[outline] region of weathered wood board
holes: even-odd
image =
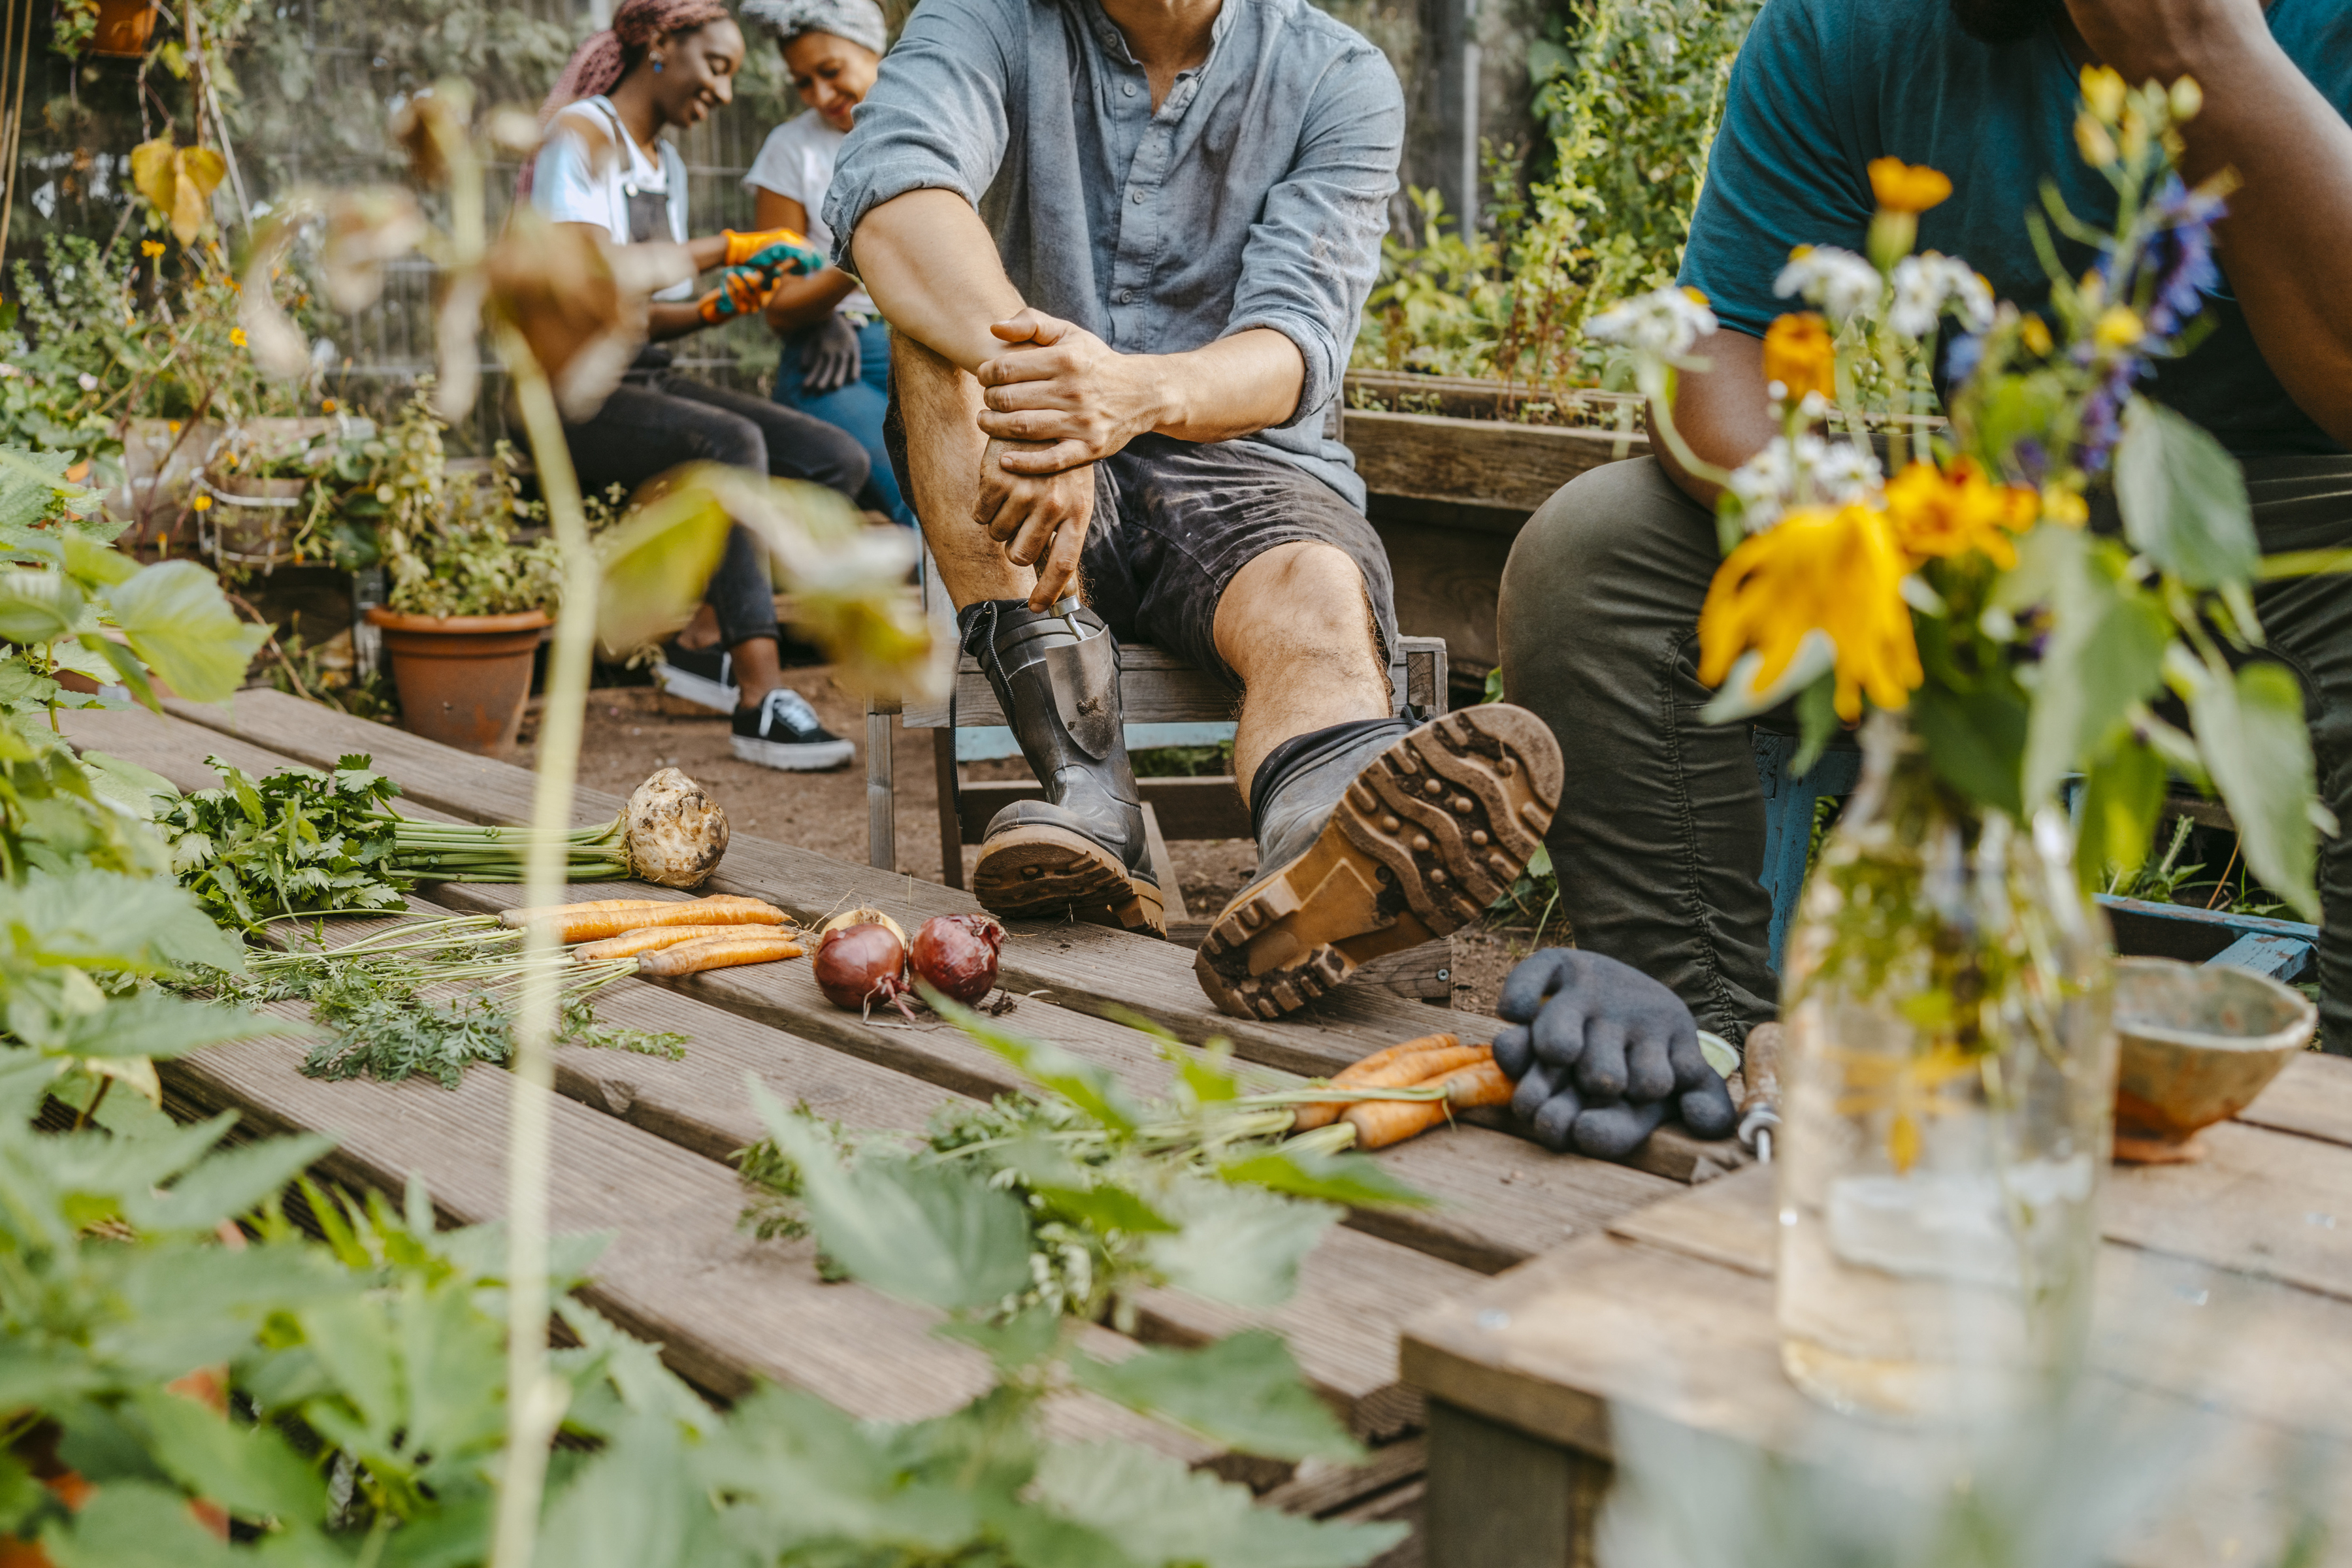
[[[1006,945],[1002,974],[1007,989],[1073,1010],[1105,1015],[1116,1007],[1130,1010],[1194,1042],[1226,1037],[1243,1058],[1303,1074],[1328,1074],[1381,1045],[1445,1031],[1472,1042],[1490,1039],[1497,1021],[1361,988],[1344,987],[1280,1024],[1234,1018],[1217,1013],[1202,997],[1189,952],[1170,944],[1099,926],[1017,921],[1013,929],[1023,938],[1052,931],[1051,942],[1019,941]],[[456,752],[394,729],[349,718],[276,692],[253,689],[226,710],[174,702],[173,716],[231,734],[310,765],[330,765],[344,752],[370,752],[382,771],[402,781],[410,799],[466,820],[512,823],[529,819],[531,775],[521,768]],[[978,908],[967,893],[773,843],[739,838],[709,889],[770,898],[803,920],[864,904],[885,908],[905,922]],[[1637,1167],[1681,1182],[1746,1164],[1749,1156],[1733,1141],[1698,1141],[1670,1126],[1654,1136],[1634,1157]],[[623,805],[616,797],[583,790],[575,816],[583,825],[610,821]],[[91,715],[94,737],[116,733],[99,722],[129,716]]]

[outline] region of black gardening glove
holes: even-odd
[[[845,317],[837,313],[830,316],[808,336],[802,345],[801,357],[803,393],[814,395],[835,391],[859,378],[863,367],[858,333]]]
[[[1665,987],[1622,963],[1578,950],[1549,948],[1517,964],[1504,985],[1497,1011],[1516,1026],[1498,1032],[1494,1043],[1496,1064],[1520,1082],[1512,1108],[1548,1146],[1618,1159],[1640,1144],[1673,1108],[1696,1136],[1727,1136],[1737,1117],[1725,1084],[1704,1057],[1690,1011]]]

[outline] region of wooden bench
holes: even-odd
[[[2155,1422],[2205,1422],[2211,1444],[2140,1518],[2113,1560],[2130,1568],[2210,1568],[2214,1563],[2352,1563],[2352,1063],[2310,1054],[2296,1060],[2238,1121],[2208,1130],[2204,1163],[2113,1170],[2099,1216],[2105,1234],[2091,1356],[2097,1374]],[[1769,1172],[1757,1169],[1627,1215],[1413,1321],[1405,1334],[1404,1374],[1429,1400],[1427,1568],[1580,1568],[1591,1562],[1593,1523],[1612,1483],[1621,1417],[1630,1409],[1714,1442],[1785,1455],[1842,1421],[1802,1397],[1781,1372],[1773,1304],[1775,1209]],[[2291,1482],[2298,1465],[2335,1511],[2335,1532],[2289,1551]]]

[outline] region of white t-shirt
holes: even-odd
[[[840,148],[847,134],[835,129],[813,108],[771,132],[743,180],[746,189],[764,189],[800,203],[807,213],[806,237],[814,247],[831,255],[835,236],[821,216]],[[835,310],[877,315],[876,306],[861,288],[842,299]]]
[[[650,160],[623,127],[609,100],[600,95],[565,107],[555,118],[533,167],[531,196],[532,204],[553,221],[589,224],[604,229],[616,244],[631,244],[630,197],[663,198],[670,238],[682,245],[688,238],[688,186],[683,157],[667,139],[658,141],[659,163]],[[656,300],[686,300],[695,296],[690,279],[653,294]],[[593,134],[586,127],[602,129],[604,140],[617,145],[621,156],[592,156]]]

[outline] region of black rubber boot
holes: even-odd
[[[959,614],[962,647],[981,663],[1027,762],[1046,792],[1045,800],[1016,802],[998,813],[987,827],[973,879],[973,892],[984,908],[1003,918],[1076,917],[1164,936],[1164,899],[1150,861],[1139,795],[1124,744],[1117,641],[1098,616],[1071,598],[1050,613],[1032,610],[1021,600],[982,601]]]
[[[1271,752],[1253,783],[1253,817],[1261,856],[1255,877],[1218,915],[1196,958],[1196,973],[1206,993],[1224,1012],[1244,1017],[1279,1018],[1327,993],[1361,963],[1444,936],[1480,915],[1518,876],[1542,840],[1559,804],[1562,769],[1558,744],[1540,721],[1525,710],[1497,702],[1458,710],[1414,728],[1398,721],[1367,721],[1299,737]]]

